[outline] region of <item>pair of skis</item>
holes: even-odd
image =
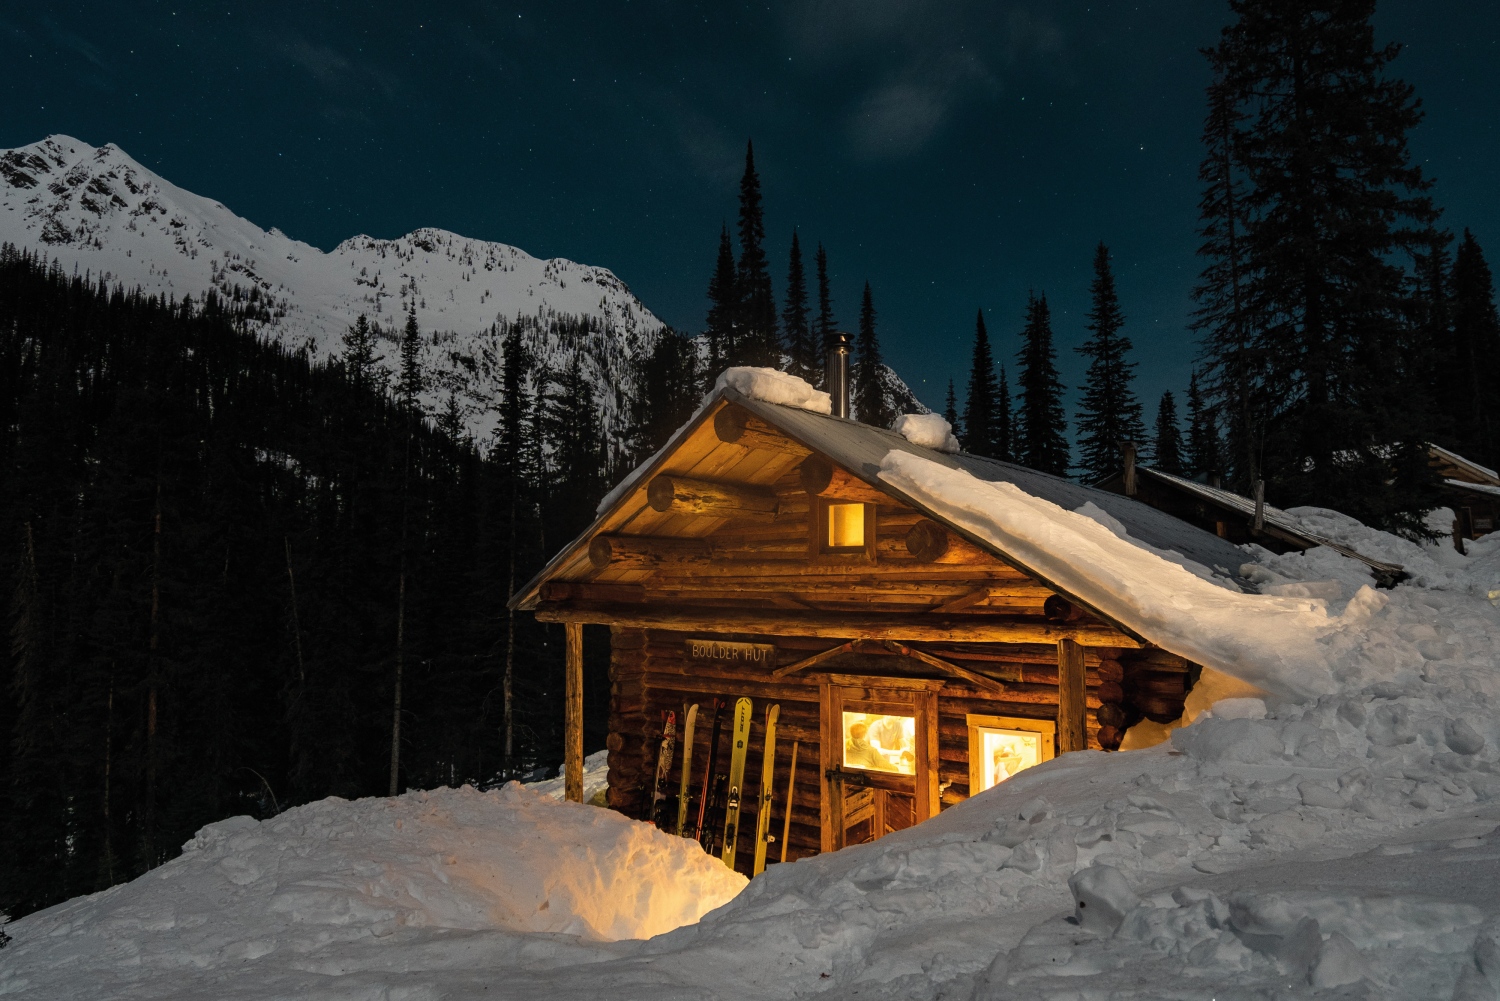
[[[727,776],[717,775],[719,744],[724,703],[716,698],[709,756],[699,797],[699,809],[693,837],[711,852],[712,838],[710,823],[711,807],[720,779],[727,778],[720,857],[731,870],[735,865],[753,706],[752,699],[742,697],[736,701],[733,722],[730,765]],[[780,705],[773,705],[766,708],[765,728],[753,874],[764,871],[768,846],[773,839],[769,829],[775,759],[775,737]],[[680,837],[686,832],[695,730],[699,706],[695,704],[684,708],[684,747],[675,831]],[[668,713],[658,765],[653,802],[653,819],[665,797],[664,786],[671,763],[675,713]],[[782,857],[784,862],[787,847],[783,844]],[[786,837],[788,825],[784,825],[783,842]]]

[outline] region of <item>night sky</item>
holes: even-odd
[[[426,225],[614,269],[656,314],[683,331],[699,332],[720,221],[733,223],[745,141],[753,137],[766,200],[768,247],[779,296],[794,225],[808,250],[821,239],[830,253],[838,318],[852,329],[863,281],[872,283],[886,357],[929,404],[939,408],[949,376],[963,389],[976,308],[983,307],[1002,361],[1012,360],[1028,288],[1052,299],[1065,382],[1077,385],[1092,246],[1101,239],[1111,245],[1149,414],[1161,390],[1184,388],[1195,349],[1185,327],[1196,270],[1196,180],[1206,67],[1197,50],[1214,42],[1228,5],[1210,1],[1135,4],[816,1],[769,5],[633,3],[0,4],[0,148],[23,145],[60,131],[96,145],[112,141],[171,181],[326,250],[356,232],[391,238]],[[1396,71],[1416,87],[1429,116],[1412,141],[1453,231],[1471,227],[1494,261],[1500,254],[1500,45],[1500,14],[1491,1],[1401,0],[1380,6],[1379,38],[1407,44]]]

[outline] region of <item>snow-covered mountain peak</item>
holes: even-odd
[[[34,250],[111,282],[164,295],[200,298],[212,290],[230,300],[253,304],[263,335],[323,359],[339,352],[343,331],[364,313],[392,339],[412,309],[424,334],[424,363],[434,379],[428,402],[435,407],[452,392],[470,413],[470,427],[482,437],[491,422],[486,413],[498,399],[499,324],[524,324],[531,353],[541,364],[560,369],[579,350],[609,426],[618,426],[618,389],[628,382],[627,361],[652,347],[664,326],[609,270],[562,259],[540,259],[514,247],[425,227],[393,240],[356,235],[326,253],[275,229],[265,230],[218,202],[173,185],[112,144],[97,147],[57,134],[28,146],[0,152],[0,241]]]

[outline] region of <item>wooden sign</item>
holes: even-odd
[[[710,660],[766,666],[774,666],[776,659],[776,647],[771,644],[763,644],[725,641],[710,639],[687,639],[685,645],[690,658],[702,660]]]

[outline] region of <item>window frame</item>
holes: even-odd
[[[815,497],[811,506],[809,524],[809,555],[814,559],[823,561],[872,563],[876,562],[877,514],[877,505],[869,502],[842,499],[835,497]],[[827,544],[829,525],[829,507],[841,504],[861,504],[864,510],[864,545],[857,547],[834,547]]]
[[[1038,765],[1053,759],[1056,755],[1056,743],[1057,725],[1055,721],[1020,717],[1011,717],[981,714],[965,714],[968,733],[969,797],[986,790],[979,789],[982,782],[982,734],[984,730],[1009,730],[1040,734]]]

